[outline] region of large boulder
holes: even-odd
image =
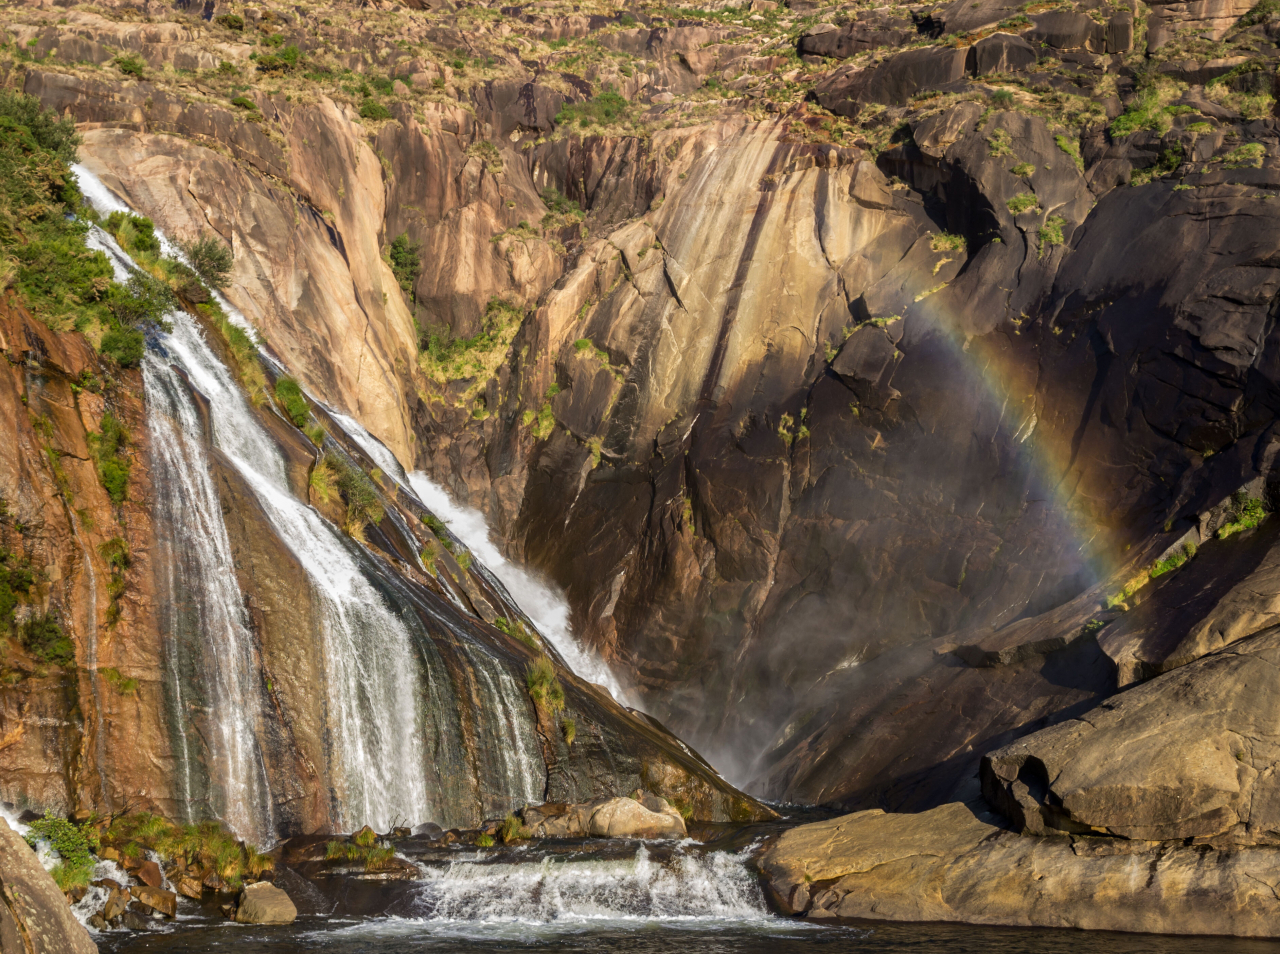
[[[883,46],[903,46],[918,34],[910,20],[896,17],[872,17],[847,23],[841,26],[827,23],[817,25],[800,38],[798,45],[800,54],[839,58],[846,58],[861,52]]]
[[[971,57],[968,66],[971,72],[978,76],[999,73],[1011,73],[1025,71],[1035,64],[1038,59],[1036,48],[1021,36],[1005,33],[997,33],[980,40],[973,45]]]
[[[72,915],[67,900],[49,874],[40,864],[26,842],[0,817],[0,952],[18,954],[96,954],[97,948],[85,929]]]
[[[786,913],[807,913],[810,918],[867,918],[1190,934],[1280,935],[1280,898],[1273,889],[1280,850],[1267,848],[1222,851],[1189,846],[1139,846],[1102,838],[1028,838],[1004,829],[978,806],[950,803],[917,815],[886,814],[875,809],[788,830],[759,860],[773,905]]]
[[[589,834],[599,837],[657,839],[686,837],[687,833],[683,817],[663,799],[657,799],[650,796],[645,799],[651,807],[647,807],[640,801],[625,797],[612,798],[600,805],[591,815],[588,825]]]
[[[268,882],[258,882],[244,886],[242,890],[237,909],[235,919],[239,923],[271,924],[290,923],[296,919],[297,911],[293,902],[285,891]]]
[[[1125,692],[1082,716],[1032,734],[987,754],[981,764],[983,796],[1018,827],[1030,832],[1094,832],[1122,838],[1152,841],[1183,840],[1221,844],[1280,844],[1280,778],[1277,773],[1280,739],[1280,627],[1275,627]]]
[[[917,91],[945,86],[964,79],[969,52],[966,48],[928,47],[901,52],[871,69],[843,68],[827,75],[815,85],[814,94],[823,107],[841,115],[855,116],[865,104],[876,103],[893,106],[903,106]]]
[[[1107,28],[1083,13],[1072,11],[1051,11],[1034,17],[1034,27],[1026,36],[1033,45],[1043,44],[1056,51],[1077,51],[1082,50],[1093,53],[1104,53],[1107,46]]]

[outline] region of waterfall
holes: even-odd
[[[745,864],[750,850],[739,854],[715,852],[705,854],[678,849],[666,860],[655,859],[643,845],[631,856],[618,859],[560,860],[548,856],[540,862],[509,863],[455,862],[447,867],[427,870],[413,909],[428,924],[456,922],[490,924],[571,924],[575,922],[706,920],[763,921],[770,920],[758,880]]]
[[[263,708],[254,695],[259,676],[248,634],[233,618],[210,620],[215,605],[242,606],[217,588],[235,585],[228,555],[224,564],[217,540],[227,540],[215,494],[208,510],[200,506],[201,480],[208,482],[209,461],[191,456],[204,439],[197,415],[186,413],[174,396],[186,389],[172,366],[180,368],[192,387],[208,401],[214,443],[252,491],[274,529],[307,573],[320,617],[330,738],[342,824],[351,830],[367,824],[384,831],[398,820],[414,823],[434,817],[424,781],[423,721],[417,703],[424,694],[416,654],[406,627],[364,575],[355,546],[289,491],[283,455],[257,420],[228,369],[217,359],[189,314],[173,312],[171,332],[161,335],[145,363],[149,407],[154,393],[157,409],[153,444],[170,458],[177,507],[169,530],[194,557],[184,564],[197,579],[198,629],[206,649],[201,658],[217,667],[207,685],[214,698],[207,715],[217,727],[223,759],[239,759],[235,775],[214,774],[229,806],[252,798],[254,773],[261,762],[250,723]],[[83,191],[101,212],[123,207],[87,169],[75,167]],[[107,236],[95,232],[95,247],[106,248],[120,267],[123,254]],[[268,806],[255,806],[260,818],[269,818]],[[169,421],[175,433],[163,431]]]
[[[331,416],[384,472],[412,491],[419,501],[444,522],[449,529],[497,579],[575,674],[604,687],[619,701],[627,701],[616,678],[603,661],[583,648],[574,635],[569,621],[570,610],[563,594],[528,570],[509,561],[492,541],[489,528],[482,512],[455,502],[445,490],[420,471],[406,472],[392,453],[353,418],[331,410]]]

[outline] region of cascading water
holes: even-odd
[[[445,868],[428,869],[414,910],[426,922],[454,922],[562,924],[578,921],[765,920],[769,918],[758,880],[745,864],[746,854],[700,853],[678,849],[664,860],[657,859],[642,845],[633,856],[612,860],[559,860],[548,857],[537,863],[498,864],[460,861]]]
[[[492,541],[489,528],[482,512],[456,503],[445,490],[420,471],[406,472],[392,453],[355,420],[344,414],[331,412],[333,418],[385,472],[407,486],[421,502],[439,518],[497,579],[576,675],[605,687],[618,701],[626,701],[617,679],[602,660],[584,650],[573,634],[569,620],[570,610],[562,594],[527,570],[509,561]]]
[[[174,397],[186,389],[172,366],[177,366],[208,403],[214,442],[251,489],[277,533],[308,574],[320,612],[332,748],[343,771],[337,794],[344,826],[354,828],[367,824],[384,830],[397,820],[425,820],[434,816],[423,779],[423,724],[416,702],[423,693],[408,630],[365,577],[351,545],[310,508],[291,495],[281,453],[253,415],[229,371],[214,355],[190,316],[177,311],[168,316],[173,330],[158,339],[165,360],[152,354],[143,365],[150,399],[158,401],[156,444],[192,448],[203,440],[197,416],[184,410]],[[261,709],[247,695],[259,671],[233,619],[200,620],[198,626],[212,646],[222,639],[231,650],[203,654],[221,659],[213,685],[227,697],[210,708],[210,715],[242,771],[226,790],[227,799],[247,800],[254,762],[251,727],[238,721]],[[172,530],[199,558],[189,562],[205,591],[197,598],[204,611],[220,598],[211,591],[235,581],[216,544],[196,539],[210,534],[226,540],[215,496],[208,512],[188,498],[174,515]],[[208,478],[208,462],[175,452],[168,459],[180,485],[174,493],[184,497],[192,486],[197,501]],[[123,207],[88,170],[76,167],[83,193],[103,212]],[[97,232],[98,242],[123,265],[126,259],[109,238]],[[204,579],[221,566],[223,581]],[[162,432],[169,421],[176,434]]]

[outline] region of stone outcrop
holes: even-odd
[[[240,894],[237,905],[235,919],[238,923],[259,924],[283,924],[293,922],[297,916],[296,906],[285,891],[268,882],[258,882],[244,886]]]
[[[896,815],[870,810],[792,829],[767,850],[759,861],[772,902],[784,913],[804,913],[811,918],[867,918],[912,921],[960,921],[980,924],[1114,930],[1175,934],[1277,936],[1280,904],[1273,889],[1278,854],[1275,848],[1223,850],[1198,847],[1137,845],[1104,838],[1023,836],[1007,830],[980,807],[953,802],[917,815]]]
[[[1280,631],[1274,627],[1129,690],[1083,715],[1027,736],[982,758],[983,795],[1019,828],[1038,834],[1051,830],[1104,834],[1142,841],[1228,844],[1280,844],[1280,786],[1275,777],[1280,731],[1280,686],[1273,677],[1280,659]]]
[[[525,807],[521,813],[525,825],[534,838],[577,838],[592,836],[608,838],[679,839],[687,837],[687,829],[682,814],[665,799],[646,792],[638,792],[631,797],[615,797],[578,804],[549,804]]]
[[[66,899],[51,877],[38,862],[34,853],[21,837],[11,829],[4,819],[0,819],[0,948],[7,954],[93,954],[98,950],[86,930],[71,913]]]

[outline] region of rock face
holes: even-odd
[[[681,838],[686,836],[686,829],[681,815],[662,800],[654,800],[654,809],[631,798],[614,798],[597,807],[591,814],[588,824],[589,833],[600,837],[621,838]]]
[[[1271,887],[1279,855],[1274,848],[1223,850],[1184,846],[1136,847],[1113,839],[1023,836],[1001,828],[994,817],[963,803],[951,803],[918,815],[893,815],[871,810],[789,830],[759,861],[773,902],[783,911],[817,918],[868,918],[915,921],[962,921],[971,923],[1167,933],[1275,937],[1280,903]]]
[[[98,950],[86,930],[73,916],[66,899],[51,877],[41,866],[25,841],[0,818],[0,948],[7,954],[93,954]]]
[[[1273,112],[1276,24],[1233,3],[1020,7],[1009,0],[958,1],[911,16],[834,7],[823,24],[799,24],[800,6],[693,23],[656,13],[564,16],[527,6],[482,25],[455,9],[347,10],[304,25],[293,10],[264,11],[243,29],[154,10],[151,23],[34,5],[12,9],[7,34],[37,59],[4,66],[9,80],[83,124],[85,163],[177,238],[212,230],[236,249],[230,295],[314,396],[355,415],[400,456],[485,513],[510,554],[544,572],[569,595],[575,632],[620,673],[655,721],[638,720],[566,675],[576,743],[553,713],[520,698],[546,773],[539,798],[575,806],[645,787],[720,819],[763,813],[660,729],[669,726],[752,791],[782,800],[919,811],[973,795],[979,759],[1058,722],[1066,736],[1032,736],[989,793],[1028,827],[1076,823],[1132,833],[1214,829],[1209,837],[1268,842],[1266,756],[1237,761],[1232,740],[1268,736],[1233,707],[1207,727],[1213,756],[1182,814],[1149,808],[1164,761],[1123,727],[1154,724],[1153,709],[1118,701],[1106,742],[1136,754],[1132,774],[1107,764],[1077,719],[1122,688],[1182,671],[1217,681],[1235,648],[1277,623],[1271,553],[1277,521],[1217,539],[1238,490],[1276,510],[1280,220],[1266,197],[1280,188],[1280,135]],[[12,426],[0,491],[20,503],[26,546],[51,573],[39,606],[67,612],[80,668],[24,672],[3,700],[3,794],[59,806],[136,797],[173,810],[175,747],[164,732],[146,506],[111,513],[96,490],[82,443],[94,413],[67,337],[34,345],[16,329],[7,338]],[[294,832],[332,826],[325,718],[312,638],[320,605],[234,475],[216,464],[236,565],[280,719],[269,746],[270,786]],[[368,537],[368,572],[405,599],[466,617],[466,639],[443,638],[424,610],[418,647],[436,647],[453,693],[439,794],[469,824],[512,807],[487,780],[504,748],[485,722],[473,635],[519,685],[532,653],[494,624],[517,611],[487,580],[442,554],[443,575],[418,571],[427,537],[413,508]],[[98,540],[76,544],[79,510],[130,539],[139,556],[111,639],[89,618]],[[304,435],[275,420],[296,495],[304,496],[316,455]],[[108,667],[141,679],[138,698],[111,696],[88,672]],[[308,69],[271,75],[263,44],[295,44]],[[418,246],[421,269],[397,276],[391,248],[398,237]],[[65,460],[77,507],[60,498],[45,443]],[[120,414],[140,421],[136,378],[110,396]],[[804,68],[775,54],[779,27],[795,28]],[[1202,547],[1188,565],[1150,576],[1185,541]],[[1041,755],[1063,767],[1062,780],[1021,778]],[[124,48],[146,62],[126,76],[113,59]],[[1134,816],[1106,815],[1122,789]],[[78,753],[51,770],[46,752]],[[1054,801],[1069,782],[1073,809]]]
[[[1280,731],[1280,686],[1273,676],[1280,661],[1280,631],[1273,627],[1122,693],[1087,714],[1033,734],[985,755],[982,762],[983,795],[1018,827],[1039,834],[1051,830],[1102,833],[1135,840],[1225,844],[1274,844],[1280,841],[1280,785],[1275,778]]]
[[[238,923],[263,924],[277,924],[290,923],[296,919],[297,913],[296,907],[286,892],[268,882],[257,882],[246,886],[242,889],[238,903],[235,919]]]
[[[665,839],[687,837],[687,829],[682,814],[664,798],[645,792],[628,797],[618,797],[579,804],[551,804],[525,807],[522,812],[523,821],[534,837],[557,838],[579,838],[589,836],[614,838]]]

